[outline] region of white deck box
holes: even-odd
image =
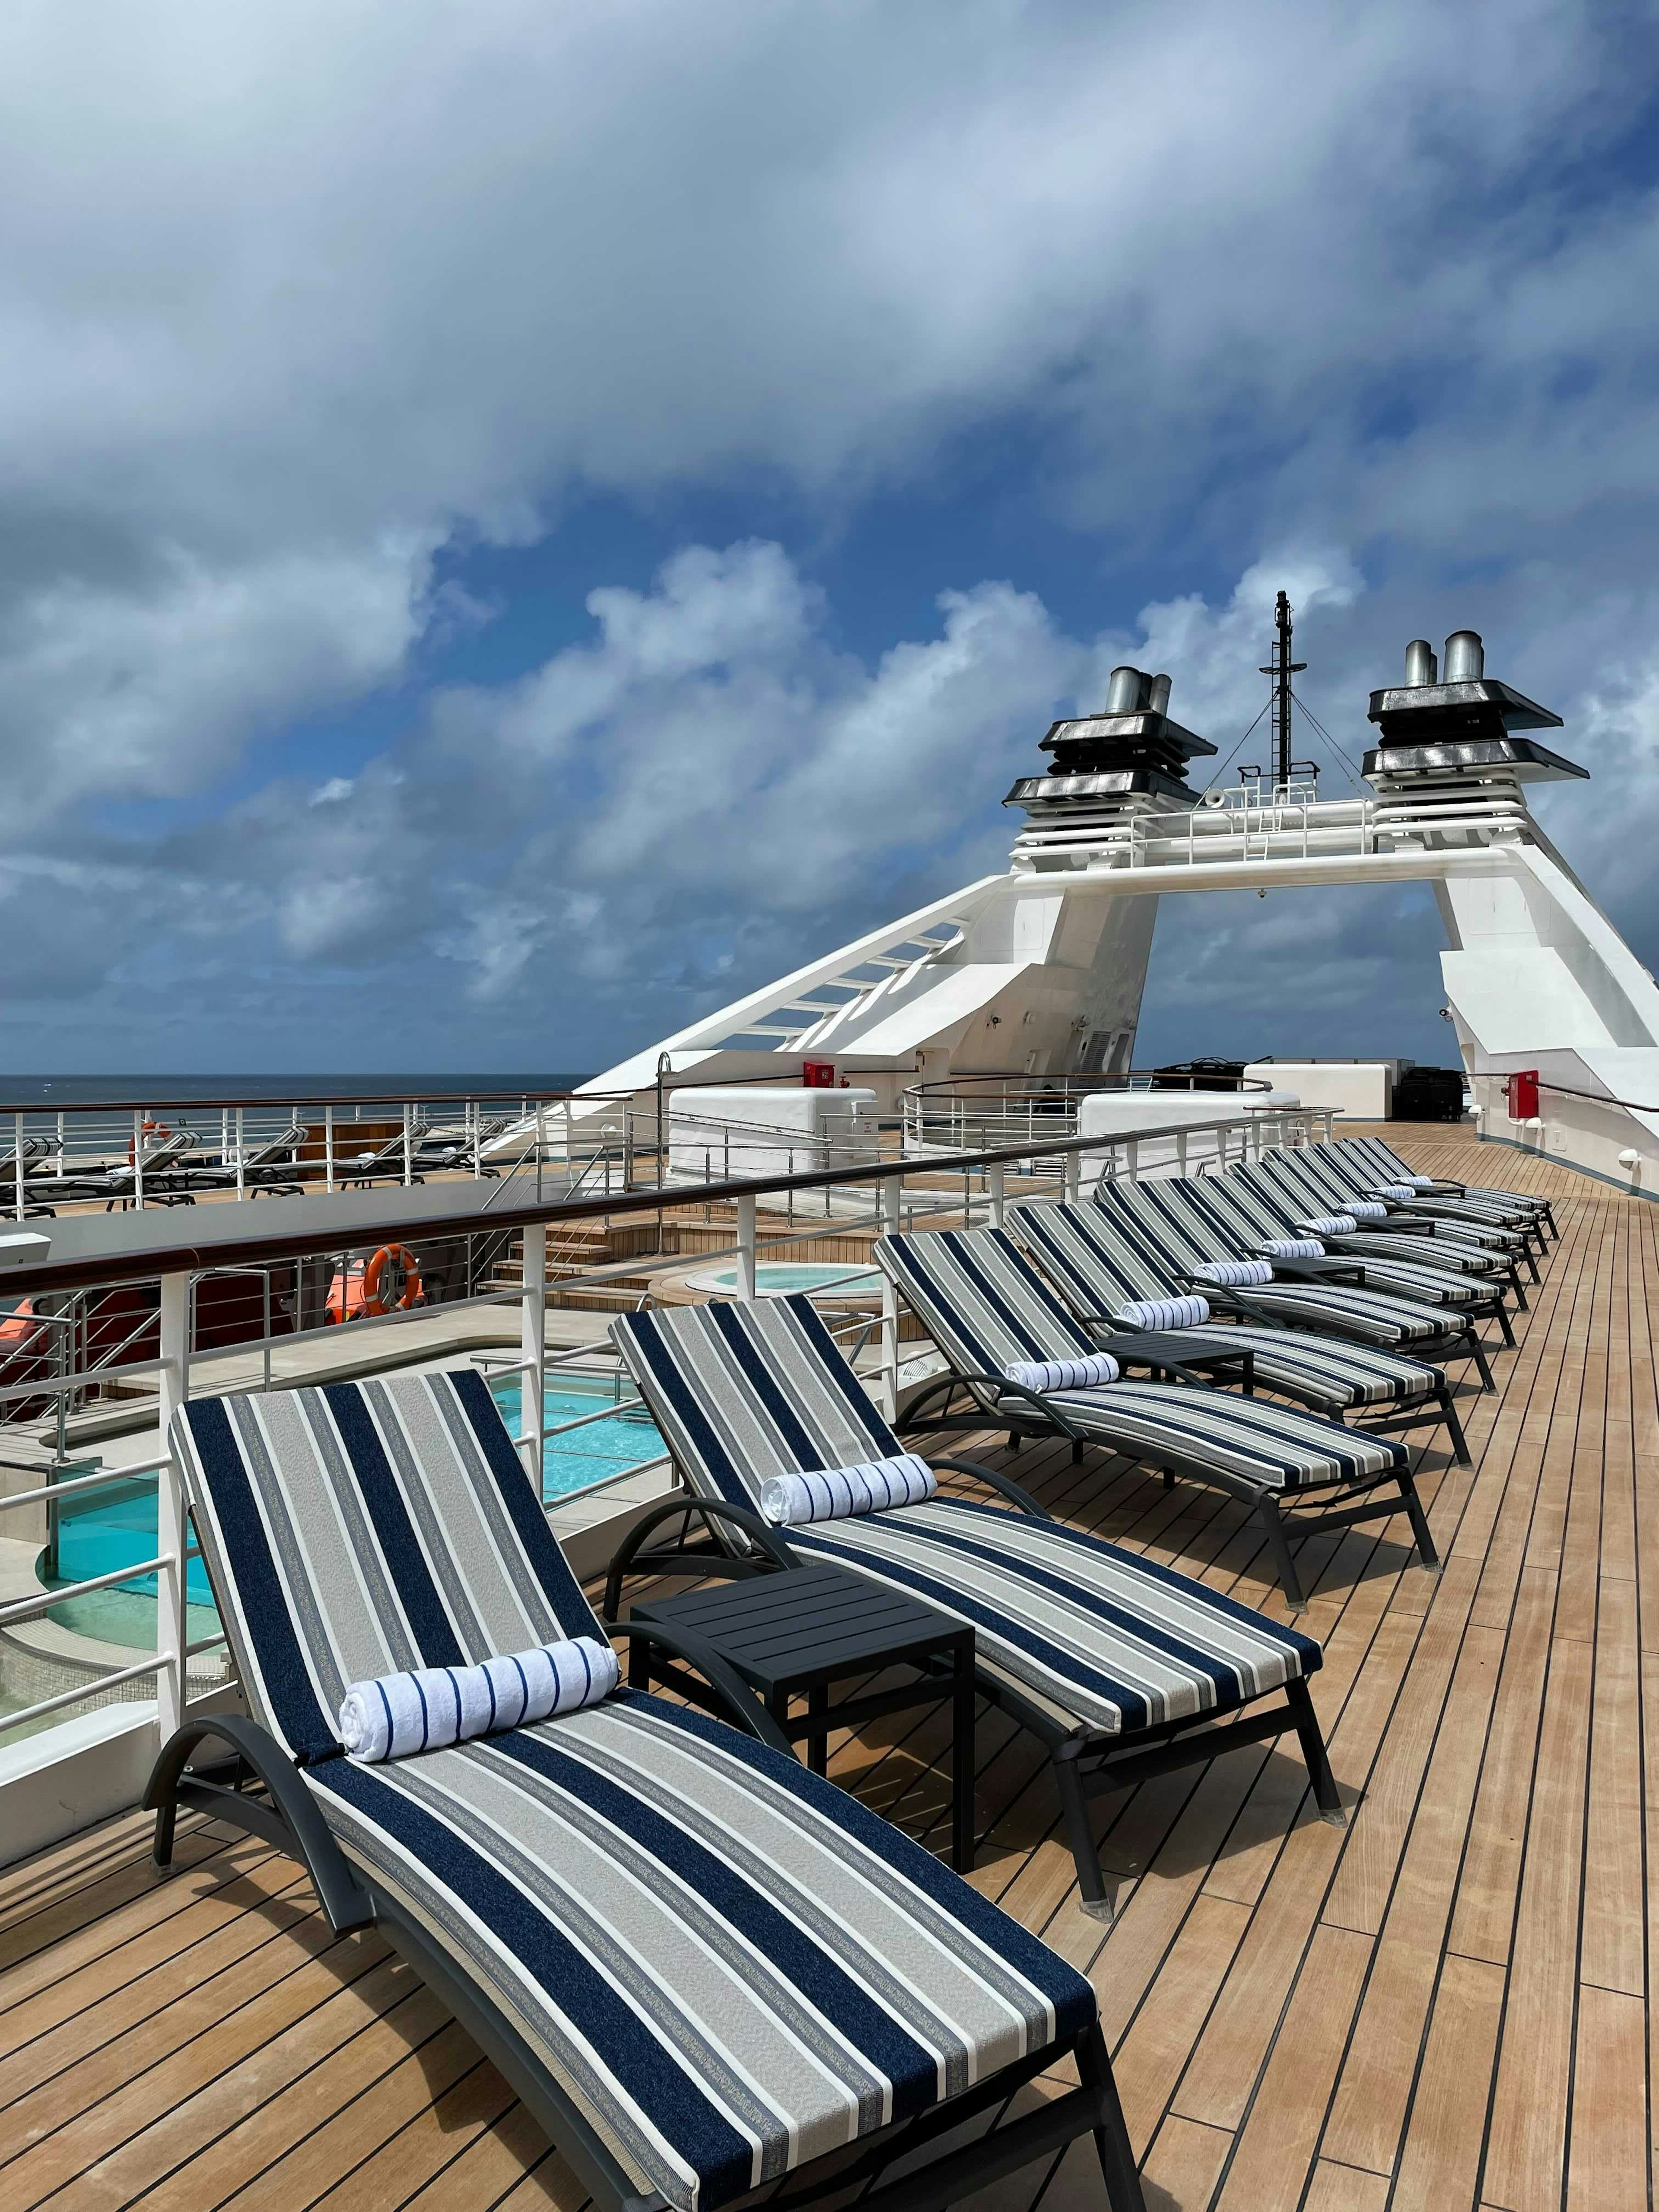
[[[871,1089],[738,1086],[685,1088],[671,1093],[669,1114],[670,1174],[674,1181],[700,1182],[739,1177],[780,1176],[836,1166],[868,1164],[878,1157],[875,1092]]]
[[[1249,1065],[1244,1071],[1247,1079],[1259,1079],[1297,1092],[1305,1106],[1330,1110],[1346,1119],[1379,1121],[1390,1118],[1393,1087],[1406,1061],[1397,1058],[1375,1060],[1270,1060]]]

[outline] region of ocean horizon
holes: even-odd
[[[0,1074],[0,1110],[109,1104],[138,1108],[202,1104],[216,1105],[255,1100],[299,1104],[345,1097],[399,1103],[459,1094],[495,1099],[567,1091],[586,1079],[586,1072],[437,1072],[428,1071],[381,1073],[284,1073],[226,1074],[215,1073]]]

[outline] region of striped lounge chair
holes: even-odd
[[[1160,1469],[1168,1486],[1178,1475],[1221,1489],[1252,1507],[1288,1604],[1297,1611],[1305,1601],[1288,1540],[1407,1514],[1422,1562],[1436,1567],[1437,1559],[1403,1444],[1293,1408],[1200,1386],[1120,1381],[1090,1387],[1035,1389],[1009,1379],[1011,1366],[1089,1360],[1099,1350],[1002,1231],[976,1230],[884,1237],[873,1247],[878,1262],[928,1332],[952,1371],[912,1401],[900,1425],[902,1433],[1000,1426],[1012,1439],[1057,1433],[1072,1439],[1074,1461],[1090,1443]],[[1334,1491],[1342,1500],[1287,1525],[1282,1506]]]
[[[888,1824],[769,1743],[689,1708],[625,1690],[555,1720],[374,1765],[343,1755],[334,1718],[346,1683],[422,1665],[450,1666],[605,1632],[572,1577],[481,1377],[433,1375],[187,1404],[173,1425],[204,1553],[252,1717],[193,1719],[163,1751],[149,1790],[163,1865],[180,1802],[251,1828],[305,1861],[337,1931],[374,1923],[402,1951],[500,2068],[605,2212],[705,2212],[805,2168],[791,2203],[845,2187],[1074,2054],[1080,2087],[865,2200],[929,2212],[1093,2130],[1114,2212],[1144,2212],[1089,1984],[1052,1952]],[[197,1744],[216,1736],[267,1784],[268,1801],[182,1771]],[[748,1701],[756,1735],[782,1735]]]
[[[1432,1298],[1442,1287],[1433,1278],[1461,1275],[1481,1279],[1492,1294],[1511,1291],[1523,1307],[1527,1302],[1517,1273],[1517,1258],[1525,1256],[1536,1280],[1538,1269],[1530,1255],[1493,1249],[1468,1241],[1460,1233],[1434,1234],[1437,1224],[1425,1224],[1422,1231],[1398,1227],[1394,1219],[1381,1223],[1360,1221],[1352,1231],[1312,1231],[1328,1249],[1352,1255],[1371,1266],[1411,1271],[1390,1274],[1386,1279],[1410,1294]],[[1310,1222],[1353,1217],[1340,1202],[1316,1195],[1298,1181],[1296,1170],[1279,1167],[1279,1156],[1269,1153],[1256,1162],[1240,1164],[1222,1179],[1240,1199],[1241,1208],[1262,1224],[1261,1235],[1277,1238],[1308,1237]]]
[[[1470,1462],[1447,1377],[1438,1368],[1392,1350],[1343,1342],[1302,1330],[1245,1322],[1181,1327],[1170,1334],[1179,1357],[1247,1348],[1252,1356],[1253,1380],[1334,1419],[1361,1411],[1367,1427],[1400,1429],[1443,1423],[1459,1462]],[[1061,1204],[1030,1201],[1009,1208],[1004,1224],[1046,1277],[1077,1321],[1108,1351],[1133,1348],[1111,1317],[1126,1306],[1181,1297],[1187,1286],[1125,1255],[1100,1208],[1090,1203]],[[1237,1293],[1239,1304],[1248,1310],[1249,1292]]]
[[[1534,1218],[1512,1207],[1482,1200],[1437,1198],[1415,1193],[1408,1200],[1390,1194],[1407,1188],[1407,1184],[1376,1176],[1331,1146],[1317,1145],[1267,1149],[1261,1156],[1262,1164],[1279,1175],[1288,1190],[1299,1199],[1305,1196],[1322,1207],[1338,1210],[1352,1199],[1381,1200],[1395,1215],[1407,1214],[1421,1221],[1438,1219],[1496,1234],[1507,1240],[1511,1249],[1525,1249],[1542,1236]]]
[[[1305,1680],[1322,1662],[1317,1643],[1152,1561],[1060,1524],[1006,1478],[963,1461],[936,1460],[935,1466],[979,1477],[994,1491],[993,1504],[954,1496],[787,1530],[787,1549],[815,1565],[833,1564],[899,1589],[973,1625],[978,1685],[992,1701],[1039,1738],[1051,1757],[1085,1911],[1109,1919],[1114,1905],[1087,1818],[1087,1797],[1295,1729],[1323,1816],[1340,1825],[1342,1815]],[[762,1485],[773,1477],[885,1460],[902,1450],[806,1297],[662,1310],[614,1321],[611,1333],[693,1492],[724,1510],[758,1508]],[[650,1540],[661,1524],[678,1517],[689,1540],[690,1513],[676,1502],[641,1521],[613,1562],[606,1608],[614,1613],[626,1574],[720,1571],[720,1554],[685,1540],[658,1549]],[[1272,1705],[1218,1729],[1215,1719],[1273,1696]]]
[[[1335,1140],[1328,1149],[1347,1154],[1380,1182],[1396,1181],[1414,1185],[1419,1194],[1418,1204],[1431,1197],[1461,1198],[1514,1208],[1521,1218],[1534,1219],[1553,1237],[1559,1235],[1551,1202],[1547,1199],[1519,1193],[1500,1187],[1470,1185],[1445,1178],[1426,1177],[1412,1169],[1391,1146],[1376,1138],[1347,1138]]]
[[[1346,1255],[1273,1259],[1272,1280],[1247,1286],[1255,1312],[1295,1325],[1321,1328],[1369,1342],[1433,1351],[1436,1358],[1464,1355],[1475,1362],[1485,1388],[1492,1388],[1489,1364],[1474,1323],[1480,1310],[1387,1289],[1377,1283],[1376,1267]],[[1189,1279],[1184,1285],[1213,1297],[1214,1286],[1197,1272],[1215,1263],[1260,1258],[1260,1214],[1231,1176],[1221,1177],[1102,1182],[1093,1193],[1093,1201],[1121,1231]],[[1499,1304],[1496,1317],[1512,1342],[1506,1314]]]

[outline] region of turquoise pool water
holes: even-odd
[[[632,1384],[564,1376],[548,1383],[544,1395],[544,1500],[567,1496],[661,1455],[666,1449],[654,1425],[639,1410],[622,1412],[561,1436],[547,1436],[545,1431],[635,1394]],[[519,1436],[521,1404],[520,1378],[515,1376],[491,1381],[490,1390],[511,1434]]]
[[[848,1262],[758,1263],[755,1268],[757,1294],[779,1296],[830,1288],[838,1296],[863,1295],[880,1291],[882,1279],[878,1269],[858,1269]],[[739,1272],[735,1265],[714,1269],[695,1278],[696,1285],[735,1293],[739,1288]]]

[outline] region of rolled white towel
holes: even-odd
[[[1297,1225],[1316,1236],[1346,1234],[1357,1230],[1358,1221],[1354,1213],[1343,1213],[1315,1215],[1302,1221]]]
[[[1263,1240],[1255,1248],[1263,1256],[1271,1259],[1297,1259],[1325,1256],[1326,1247],[1316,1237],[1296,1239],[1279,1238]]]
[[[1218,1287],[1266,1285],[1273,1279],[1273,1267],[1265,1260],[1224,1260],[1200,1265],[1190,1271],[1196,1277]]]
[[[619,1679],[618,1661],[611,1647],[589,1638],[580,1638],[464,1667],[426,1668],[358,1681],[348,1686],[340,1708],[337,1729],[347,1755],[362,1763],[374,1763],[453,1745],[595,1704],[614,1690]]]
[[[1355,1218],[1355,1224],[1363,1220],[1379,1221],[1388,1218],[1388,1206],[1377,1200],[1351,1200],[1347,1202],[1346,1212]]]
[[[1211,1320],[1211,1308],[1208,1300],[1196,1294],[1177,1297],[1130,1302],[1113,1310],[1110,1319],[1125,1330],[1167,1331],[1195,1327]]]
[[[1407,1203],[1419,1194],[1416,1184],[1395,1182],[1375,1187],[1375,1194],[1382,1198]]]
[[[1014,1362],[1003,1370],[1008,1380],[1038,1393],[1105,1385],[1118,1381],[1121,1370],[1112,1355],[1103,1353],[1046,1362]]]
[[[762,1485],[760,1502],[763,1516],[777,1526],[793,1526],[858,1516],[920,1502],[937,1493],[937,1480],[924,1460],[915,1454],[907,1454],[848,1468],[789,1474],[769,1479]]]

